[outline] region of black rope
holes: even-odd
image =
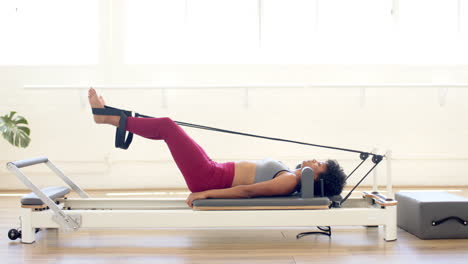
[[[344,151],[370,155],[374,156],[378,154],[376,154],[369,152],[362,151],[358,150],[343,148],[309,143],[298,141],[291,140],[278,138],[263,136],[252,134],[241,132],[229,130],[206,126],[179,121],[173,121],[179,125],[184,126],[202,129],[210,130],[214,131],[234,134],[253,137],[261,138],[266,139],[286,142],[299,144],[318,147]],[[136,116],[144,117],[149,118],[154,118],[154,117],[143,115],[137,113]]]
[[[348,194],[341,202],[342,205],[348,198],[349,198],[352,193],[361,183],[380,162],[382,160],[378,160],[380,161],[375,162],[374,166],[364,175],[361,179],[351,190]]]
[[[367,160],[365,159],[361,161],[357,166],[346,178],[346,181],[361,165]]]

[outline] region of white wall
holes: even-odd
[[[134,110],[153,116],[168,116],[175,120],[263,135],[321,144],[366,150],[376,147],[382,152],[388,149],[393,151],[393,176],[395,185],[441,186],[468,185],[468,103],[468,89],[449,89],[444,107],[440,105],[438,88],[367,88],[365,106],[360,105],[360,89],[347,88],[284,89],[250,89],[249,94],[249,108],[244,106],[244,90],[207,89],[166,91],[168,108],[161,107],[161,92],[157,90],[98,90],[110,105]],[[85,188],[100,189],[125,188],[148,188],[185,187],[185,183],[164,142],[135,137],[132,146],[127,151],[114,148],[114,127],[93,124],[90,108],[82,106],[80,96],[87,96],[78,90],[24,90],[23,85],[61,84],[66,85],[130,85],[165,84],[178,85],[279,83],[468,83],[468,66],[334,65],[165,65],[154,66],[135,65],[117,67],[39,66],[0,67],[0,115],[14,110],[29,119],[32,141],[27,149],[14,148],[4,140],[0,140],[0,161],[3,165],[8,161],[46,155],[60,168]],[[216,162],[274,157],[293,167],[303,159],[318,158],[337,158],[348,172],[359,162],[357,154],[324,150],[311,147],[226,134],[184,127]],[[25,169],[41,186],[60,184],[44,165]],[[22,184],[2,165],[0,169],[0,189],[23,189]],[[385,164],[379,168],[380,178],[385,178]]]

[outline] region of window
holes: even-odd
[[[269,0],[263,1],[262,12],[261,46],[260,53],[259,62],[268,63],[306,63],[311,61],[311,52],[313,51],[318,40],[317,35],[317,2],[313,0]]]
[[[93,64],[98,63],[98,21],[99,1],[89,0],[43,0],[39,1],[31,0],[0,1],[0,65],[26,65],[49,64]]]
[[[257,1],[247,0],[193,0],[189,1],[181,0],[130,0],[125,2],[126,29],[125,36],[126,41],[125,58],[128,63],[154,63],[158,64],[171,63],[228,63],[244,62],[246,57],[258,46],[258,32]]]
[[[314,63],[379,63],[389,58],[387,52],[391,47],[390,41],[394,29],[394,25],[391,13],[392,4],[391,0],[327,0],[323,1],[318,1],[318,9],[316,41],[312,50],[311,48],[309,62]]]
[[[99,40],[104,38],[100,35],[100,22],[117,21],[122,20],[122,27],[113,25],[106,29],[125,39],[122,51],[119,44],[111,51],[118,56],[123,55],[126,63],[135,64],[237,63],[246,64],[260,63],[287,64],[462,64],[468,63],[468,14],[468,0],[399,0],[399,23],[391,14],[393,0],[263,0],[260,7],[258,0],[124,0],[123,10],[113,10],[109,12],[99,12],[100,1],[90,0],[12,0],[0,2],[0,65],[69,64],[95,64],[99,62]],[[109,13],[116,17],[98,17]],[[104,6],[120,9],[121,5]]]
[[[458,0],[405,0],[400,2],[400,18],[397,36],[394,49],[395,57],[399,62],[418,63],[435,63],[439,64],[452,63],[468,63],[466,33],[459,32],[458,25]]]

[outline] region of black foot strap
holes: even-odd
[[[315,234],[324,235],[331,237],[332,233],[331,228],[330,226],[324,227],[317,226],[318,229],[322,231],[306,232],[304,232],[297,234],[296,239],[299,239],[304,236],[309,235]]]
[[[115,147],[118,148],[127,149],[131,143],[133,138],[133,133],[129,132],[127,138],[126,135],[127,131],[126,130],[126,125],[127,117],[132,115],[131,111],[110,107],[105,105],[104,108],[92,108],[92,114],[103,115],[120,116],[119,127],[116,128]]]

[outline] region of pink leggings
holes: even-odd
[[[220,163],[213,161],[199,145],[178,125],[170,117],[154,118],[145,118],[127,117],[126,130],[133,133],[149,139],[165,141],[179,169],[184,177],[188,187],[191,192],[198,192],[213,189],[217,189],[230,188],[234,179],[235,163],[231,162]]]

